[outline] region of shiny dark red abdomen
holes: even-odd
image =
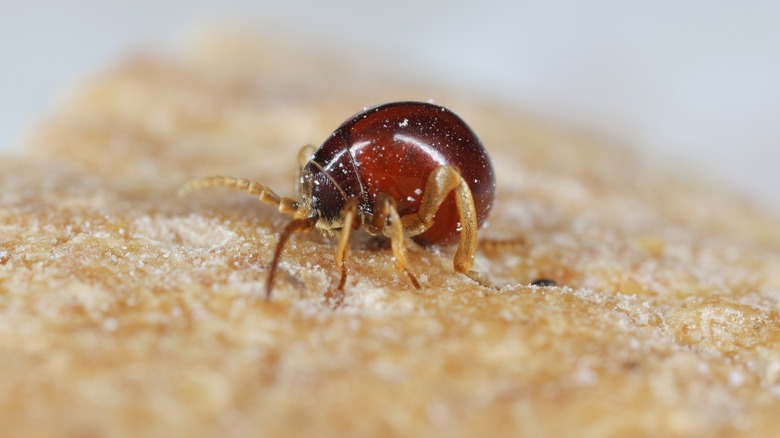
[[[337,198],[359,196],[360,210],[372,213],[377,194],[384,192],[395,198],[401,217],[418,211],[429,174],[437,167],[448,165],[457,167],[470,188],[473,196],[479,224],[483,223],[492,205],[495,189],[495,179],[492,166],[484,148],[474,133],[460,118],[445,108],[433,104],[416,102],[397,102],[374,107],[357,114],[340,126],[315,154],[307,170],[314,165],[330,176],[326,178],[321,173],[315,180],[322,188],[312,198],[326,216],[337,211],[324,211],[328,207],[337,207],[346,201]],[[423,244],[448,244],[458,240],[460,220],[452,192],[436,213],[433,227],[412,239]]]

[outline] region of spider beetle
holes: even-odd
[[[338,238],[335,257],[336,265],[342,272],[337,292],[342,295],[347,273],[345,263],[348,253],[348,242],[351,231],[362,228],[372,235],[382,234],[390,239],[397,270],[404,273],[415,288],[421,287],[408,267],[403,239],[406,235],[422,245],[459,243],[453,259],[454,269],[482,285],[492,287],[491,283],[472,269],[477,243],[477,231],[488,215],[494,199],[495,179],[490,159],[478,138],[462,119],[444,107],[423,102],[395,102],[368,108],[354,115],[337,128],[320,147],[306,146],[299,153],[297,200],[281,197],[260,183],[242,178],[215,176],[194,180],[181,187],[180,194],[207,187],[220,186],[238,189],[258,196],[259,200],[278,207],[280,212],[293,218],[282,231],[275,249],[266,285],[266,300],[270,300],[274,277],[283,247],[292,234],[317,229],[329,238]]]

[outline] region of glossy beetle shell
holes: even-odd
[[[449,165],[457,167],[472,192],[479,225],[483,223],[493,203],[495,188],[494,172],[489,158],[482,144],[473,132],[457,115],[438,105],[418,102],[396,102],[368,109],[357,114],[338,127],[316,152],[302,172],[303,184],[311,189],[310,202],[312,209],[323,219],[337,221],[347,200],[352,197],[359,197],[359,212],[372,215],[378,193],[386,193],[395,200],[401,217],[416,213],[419,209],[428,176],[437,167]],[[453,194],[450,193],[435,215],[433,227],[412,238],[420,244],[449,244],[456,241],[459,233],[460,221]]]

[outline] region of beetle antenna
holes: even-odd
[[[178,196],[183,196],[200,189],[211,187],[224,187],[241,190],[252,195],[256,195],[260,201],[277,207],[281,213],[294,215],[299,209],[299,203],[292,199],[279,196],[268,187],[258,182],[243,178],[239,178],[222,176],[211,176],[190,181],[181,186],[178,192]]]
[[[310,231],[315,226],[317,219],[315,216],[310,218],[298,219],[293,219],[285,226],[281,233],[275,249],[273,258],[271,264],[269,273],[266,284],[266,301],[270,301],[272,292],[273,282],[282,251],[286,243],[293,233]]]

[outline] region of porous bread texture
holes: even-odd
[[[254,40],[214,37],[175,58],[138,57],[81,85],[35,131],[16,156],[0,159],[0,420],[6,436],[519,436],[775,436],[780,429],[780,232],[778,220],[689,176],[579,134],[538,124],[520,113],[445,90],[402,83],[344,60],[329,60]],[[297,151],[305,143],[319,144],[339,123],[364,106],[388,101],[432,98],[462,116],[482,138],[494,161],[499,193],[484,237],[526,240],[524,245],[479,252],[475,267],[505,287],[488,291],[452,270],[453,248],[421,248],[408,241],[411,266],[425,288],[418,293],[395,271],[390,251],[362,235],[353,239],[345,301],[336,308],[323,300],[324,292],[335,286],[334,243],[313,234],[294,236],[280,264],[273,302],[260,300],[277,234],[287,220],[272,208],[240,194],[216,189],[179,199],[175,189],[188,179],[215,173],[255,178],[284,195],[292,195]],[[556,279],[558,287],[525,286],[539,277]]]

